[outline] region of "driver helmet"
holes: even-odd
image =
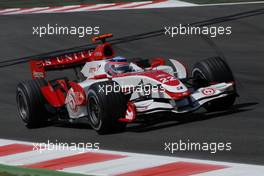
[[[110,74],[111,75],[123,73],[130,72],[132,70],[130,64],[128,62],[127,58],[119,56],[118,56],[116,57],[115,57],[109,60],[109,61],[106,65],[106,72]]]

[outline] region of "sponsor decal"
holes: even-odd
[[[205,95],[208,96],[210,96],[215,94],[215,89],[211,88],[204,88],[204,90],[203,88],[201,92]]]
[[[90,67],[89,69],[89,73],[93,73],[99,70],[101,66],[101,64],[98,65],[94,67]]]
[[[73,112],[77,112],[78,110],[78,106],[82,105],[85,100],[85,96],[82,93],[78,92],[74,92],[72,89],[71,91],[70,89],[69,94],[66,99],[65,103],[69,105],[69,106],[72,111]]]
[[[43,64],[44,68],[46,66],[49,66],[61,64],[67,64],[74,63],[80,61],[81,61],[86,58],[89,58],[91,55],[93,51],[91,48],[90,50],[79,52],[71,54],[55,57],[51,57],[50,59],[42,60],[44,61]]]

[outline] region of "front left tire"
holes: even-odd
[[[125,96],[121,91],[117,92],[113,91],[113,90],[107,93],[101,89],[99,88],[105,87],[103,88],[110,87],[114,87],[114,85],[118,83],[116,83],[112,81],[104,81],[106,82],[101,82],[93,84],[89,89],[87,93],[87,108],[88,116],[90,124],[94,130],[95,130],[100,134],[104,134],[122,131],[124,130],[127,124],[127,123],[118,121],[119,118],[124,118],[127,107],[127,100]]]

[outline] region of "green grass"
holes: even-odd
[[[222,3],[228,3],[243,2],[249,2],[260,1],[264,1],[262,0],[184,0],[184,1],[193,3],[198,4],[207,4]]]
[[[36,169],[26,168],[11,166],[1,165],[0,163],[0,176],[86,176],[88,175],[76,174],[72,174],[64,172],[54,171],[49,170],[45,169]]]

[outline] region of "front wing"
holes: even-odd
[[[196,110],[203,106],[205,104],[213,100],[227,96],[234,93],[234,83],[230,82],[231,83],[222,83],[216,84],[206,87],[201,88],[195,91],[189,96],[185,98],[180,100],[168,99],[151,99],[139,101],[134,103],[135,105],[136,111],[138,115],[142,114],[146,114],[165,111],[170,111],[174,113],[182,113],[191,112]]]

